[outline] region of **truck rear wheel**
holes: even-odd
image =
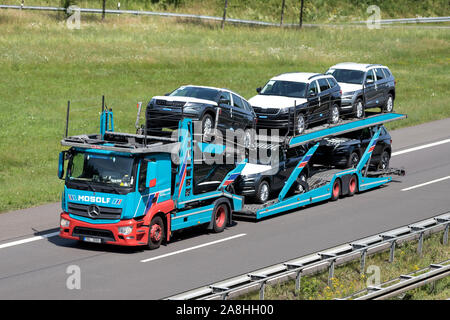
[[[155,216],[152,220],[149,227],[148,242],[147,247],[152,250],[155,249],[159,248],[165,236],[164,224],[162,218],[159,216]]]
[[[348,196],[353,196],[357,191],[357,186],[358,184],[356,175],[352,175],[350,178],[348,188]]]
[[[341,183],[340,179],[336,179],[333,184],[332,191],[332,193],[331,200],[334,201],[338,200],[341,193]]]

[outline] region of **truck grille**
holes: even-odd
[[[98,210],[98,215],[90,214],[89,209],[91,205],[87,205],[68,202],[68,212],[75,215],[86,217],[94,219],[111,219],[113,220],[120,219],[122,212],[122,208],[117,208],[105,207],[97,206]]]
[[[115,241],[114,235],[113,235],[112,231],[108,230],[96,229],[81,227],[75,227],[73,231],[72,236],[77,237],[83,237],[85,236],[90,237],[94,237],[103,239],[105,241]]]

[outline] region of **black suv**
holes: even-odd
[[[325,138],[311,159],[309,163],[330,166],[335,166],[341,168],[351,168],[357,165],[377,129],[373,127],[347,133],[336,137],[329,138]],[[370,168],[378,170],[388,169],[391,155],[391,146],[392,142],[391,137],[383,125],[376,145],[370,160]]]
[[[302,146],[299,147],[286,149],[281,148],[277,148],[278,152],[278,165],[247,163],[240,176],[235,183],[235,192],[246,197],[246,203],[256,202],[257,203],[265,203],[273,195],[277,192],[281,191],[295,167],[303,157],[307,150]],[[305,167],[297,180],[305,182],[309,175],[309,167]],[[300,185],[294,184],[292,190],[298,189]]]
[[[390,70],[385,66],[377,64],[341,63],[331,67],[326,73],[332,75],[338,82],[342,90],[342,107],[341,109],[343,113],[352,113],[358,118],[363,118],[365,114],[365,109],[370,108],[381,108],[381,112],[392,112],[394,108],[395,92],[395,80]]]
[[[278,129],[288,129],[295,134],[303,134],[307,127],[320,122],[327,121],[334,124],[339,122],[341,106],[341,90],[334,76],[314,73],[294,72],[279,75],[270,79],[263,88],[257,88],[258,95],[248,99],[258,117],[257,128]]]
[[[178,129],[178,123],[182,117],[187,117],[202,122],[202,133],[207,134],[211,134],[217,123],[217,129],[221,130],[224,134],[227,129],[234,130],[241,129],[245,131],[246,137],[251,135],[251,131],[254,127],[255,119],[255,114],[249,103],[239,95],[227,89],[222,89],[210,87],[187,85],[189,86],[182,86],[170,93],[163,96],[154,96],[148,104],[146,112],[147,130],[152,133],[163,130],[165,128],[174,129]]]

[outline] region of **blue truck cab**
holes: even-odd
[[[62,140],[61,144],[70,148],[60,153],[58,172],[58,176],[65,181],[62,197],[62,211],[60,219],[60,236],[63,238],[98,243],[104,243],[128,246],[145,246],[152,250],[158,248],[163,241],[169,241],[173,232],[197,225],[204,224],[216,232],[221,232],[232,220],[232,212],[242,208],[242,198],[229,192],[228,186],[237,178],[244,165],[240,163],[223,177],[223,181],[212,189],[197,194],[194,189],[193,173],[194,169],[193,152],[197,144],[192,137],[192,120],[184,119],[179,126],[178,138],[154,137],[144,135],[116,133],[111,126],[102,125],[100,135],[96,134],[67,137]],[[213,146],[215,152],[219,149],[224,151],[225,147]],[[67,161],[67,169],[64,175],[65,161]],[[110,120],[105,121],[112,121],[112,114],[109,110]]]

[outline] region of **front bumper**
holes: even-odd
[[[75,219],[65,212],[62,212],[60,217],[70,222],[68,227],[60,227],[60,237],[66,239],[86,241],[86,238],[91,239],[95,239],[98,243],[102,243],[125,246],[137,246],[146,245],[148,241],[148,226],[144,226],[143,220],[140,221],[132,219],[120,221],[116,223],[106,224],[92,224]],[[133,228],[131,233],[126,235],[119,233],[118,228],[127,226],[132,226]]]

